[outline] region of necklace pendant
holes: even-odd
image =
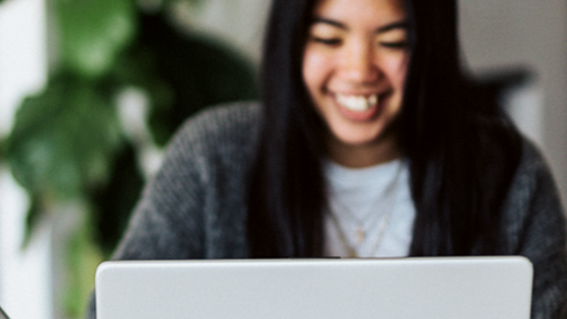
[[[357,232],[357,242],[359,245],[363,243],[365,240],[365,231],[362,229],[358,229]]]

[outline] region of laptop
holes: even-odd
[[[372,318],[399,319],[528,319],[530,315],[533,268],[528,259],[521,257],[462,257],[456,258],[344,259],[205,260],[195,261],[113,261],[101,263],[96,272],[96,301],[97,319],[193,319],[343,319],[347,318],[368,319]]]

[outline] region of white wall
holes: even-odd
[[[219,39],[231,45],[238,51],[248,57],[253,61],[258,62],[260,58],[261,47],[263,39],[263,29],[271,0],[206,0],[196,9],[192,9],[184,10],[182,5],[177,11],[175,15],[177,21],[189,28]]]
[[[482,70],[512,66],[527,66],[537,73],[537,80],[515,96],[516,105],[511,109],[521,129],[540,145],[551,165],[562,194],[563,204],[567,203],[567,31],[567,1],[503,0],[475,0],[473,1],[461,1],[461,31],[463,48],[470,66],[475,70]]]
[[[52,319],[51,260],[51,231],[49,224],[43,223],[25,251],[22,248],[26,212],[28,204],[25,193],[13,180],[5,167],[0,167],[0,303],[11,318],[44,319]],[[0,7],[0,136],[5,137],[12,125],[14,113],[23,96],[38,90],[45,84],[47,72],[45,17],[45,0],[5,0]]]

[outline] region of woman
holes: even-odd
[[[565,221],[552,178],[538,151],[522,138],[493,100],[487,99],[482,88],[465,79],[459,59],[455,0],[275,0],[271,12],[262,67],[262,104],[246,103],[212,109],[188,121],[170,146],[163,167],[147,187],[114,258],[119,259],[163,259],[342,256],[408,256],[525,255],[534,263],[535,273],[532,318],[566,318],[567,268]]]

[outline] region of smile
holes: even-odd
[[[352,111],[359,112],[363,112],[369,110],[369,109],[378,105],[379,99],[377,94],[372,94],[367,96],[363,95],[347,95],[336,93],[336,101],[342,106]]]

